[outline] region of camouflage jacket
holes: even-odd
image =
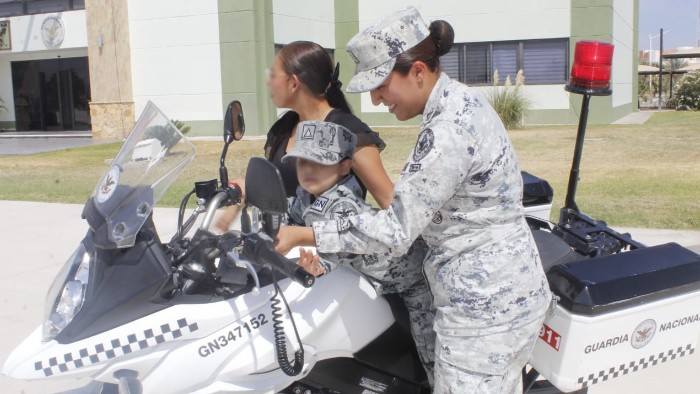
[[[435,325],[436,331],[449,335],[474,335],[501,331],[526,324],[542,314],[549,304],[550,295],[534,241],[525,221],[522,203],[522,179],[514,150],[499,117],[479,92],[449,78],[444,72],[438,80],[425,107],[419,136],[395,186],[393,202],[387,210],[313,223],[318,252],[379,253],[403,254],[415,239],[422,235],[430,248],[425,263],[426,276],[432,291],[437,312]]]
[[[335,253],[319,253],[320,260],[327,273],[344,264],[348,264],[369,278],[381,294],[392,293],[400,293],[408,290],[416,283],[424,280],[422,269],[422,264],[428,249],[424,241],[419,239],[410,247],[404,255],[392,258],[387,252],[361,255],[341,252]],[[289,206],[287,224],[310,226],[316,221],[342,219],[364,212],[372,211],[371,206],[361,198],[362,190],[355,176],[347,176],[336,185],[312,201],[312,195],[299,186],[297,190],[297,196],[289,199]]]

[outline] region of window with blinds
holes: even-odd
[[[568,71],[567,63],[568,57],[568,40],[539,40],[537,41],[527,41],[523,43],[523,52],[522,67],[527,83],[533,84],[544,83],[566,83]]]
[[[44,13],[59,12],[85,9],[85,0],[0,0],[0,17],[8,17],[24,15],[31,15]]]
[[[507,78],[510,78],[511,82],[513,82],[519,69],[521,68],[518,61],[519,43],[507,43],[492,43],[492,51],[493,71],[498,70],[499,80],[494,82],[492,75],[491,83],[496,82],[500,85],[504,84]]]
[[[491,63],[489,54],[490,52],[489,44],[480,43],[466,45],[464,50],[465,54],[465,70],[464,72],[465,78],[462,80],[468,84],[485,84],[490,82],[491,78]]]
[[[498,70],[499,78],[498,85],[504,84],[507,77],[510,76],[511,82],[515,82],[516,73],[522,69],[524,73],[526,84],[561,84],[566,83],[568,74],[569,42],[568,38],[558,39],[477,43],[459,43],[454,45],[449,53],[441,57],[441,65],[443,69],[450,77],[470,85],[480,85],[493,84],[494,70]]]

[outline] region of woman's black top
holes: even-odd
[[[299,115],[293,111],[288,111],[272,125],[267,135],[267,140],[265,146],[265,155],[280,171],[286,191],[288,197],[295,196],[297,187],[299,185],[296,170],[296,162],[294,159],[284,163],[281,160],[286,153],[286,148],[292,131],[297,125],[299,121]],[[332,109],[324,120],[327,122],[335,123],[345,127],[356,134],[357,138],[357,147],[371,145],[375,145],[380,151],[384,149],[385,145],[377,133],[371,130],[367,125],[354,115],[339,109]],[[366,195],[366,187],[362,183],[358,177],[356,177],[362,188],[363,194],[363,199]]]

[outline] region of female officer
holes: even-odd
[[[522,202],[522,179],[514,150],[498,116],[481,94],[441,73],[439,58],[450,50],[454,37],[452,28],[446,21],[434,21],[428,28],[414,7],[388,16],[355,36],[346,47],[356,64],[355,73],[349,84],[348,92],[370,91],[373,105],[383,104],[401,121],[422,114],[420,134],[395,187],[393,201],[387,210],[313,224],[318,253],[346,252],[355,254],[388,252],[400,256],[418,236],[422,236],[430,248],[423,266],[434,298],[436,342],[434,391],[440,393],[508,393],[521,391],[521,371],[533,347],[551,298],[535,244],[524,217]],[[287,237],[284,227],[279,238]]]

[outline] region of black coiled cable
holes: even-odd
[[[184,219],[184,215],[188,202],[190,198],[196,191],[196,189],[192,189],[183,199],[181,202],[178,213],[177,231],[172,240],[180,239],[184,233],[183,223]]]
[[[286,299],[278,284],[273,270],[272,276],[275,292],[270,299],[272,314],[273,330],[275,343],[275,347],[278,363],[282,371],[289,376],[298,376],[302,369],[304,364],[304,352],[302,343],[292,315]],[[288,360],[286,344],[286,335],[284,331],[282,309],[280,305],[283,301],[289,315],[296,338],[299,345],[299,350],[295,351],[294,356],[294,364],[292,365]]]

